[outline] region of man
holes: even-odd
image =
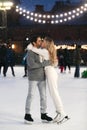
[[[38,54],[35,53],[30,50],[29,50],[27,54],[27,58],[28,72],[29,85],[28,94],[26,101],[25,112],[25,118],[24,116],[25,122],[30,123],[30,122],[32,123],[34,121],[30,113],[30,110],[32,99],[34,95],[35,86],[36,88],[37,86],[39,91],[40,97],[40,106],[41,118],[44,122],[44,120],[47,121],[52,121],[52,118],[48,116],[47,117],[46,110],[47,106],[46,105],[46,82],[45,80],[46,76],[45,78],[44,66],[48,65],[49,63],[49,61],[46,61],[42,63],[40,62],[40,58]],[[32,43],[34,47],[38,48],[42,46],[41,45],[42,41],[40,36],[34,36],[31,42]]]

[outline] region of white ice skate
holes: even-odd
[[[69,120],[70,119],[67,115],[65,116],[60,114],[60,116],[58,120],[57,119],[57,124],[61,124]]]
[[[59,118],[60,114],[58,112],[57,114],[53,120],[53,123],[57,122]]]
[[[58,112],[56,116],[53,120],[53,122],[58,124],[62,124],[61,123],[65,122],[70,119],[68,116],[59,114]]]

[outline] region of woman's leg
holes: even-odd
[[[59,113],[65,115],[65,113],[63,108],[63,105],[58,91],[58,75],[54,69],[51,70],[51,68],[48,71],[46,70],[47,82],[48,82],[48,86],[51,96],[52,97],[56,110]],[[51,71],[52,71],[52,72]],[[51,72],[51,73],[50,72]]]

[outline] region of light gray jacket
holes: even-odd
[[[45,80],[45,74],[44,67],[48,65],[50,65],[50,61],[45,61],[41,63],[40,60],[40,59],[39,55],[30,50],[28,50],[27,55],[27,60],[28,72],[28,76],[29,80],[34,81],[41,81]]]

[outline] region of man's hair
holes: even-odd
[[[31,37],[30,42],[31,43],[33,44],[33,42],[36,42],[38,37],[40,37],[40,35],[35,35]]]

